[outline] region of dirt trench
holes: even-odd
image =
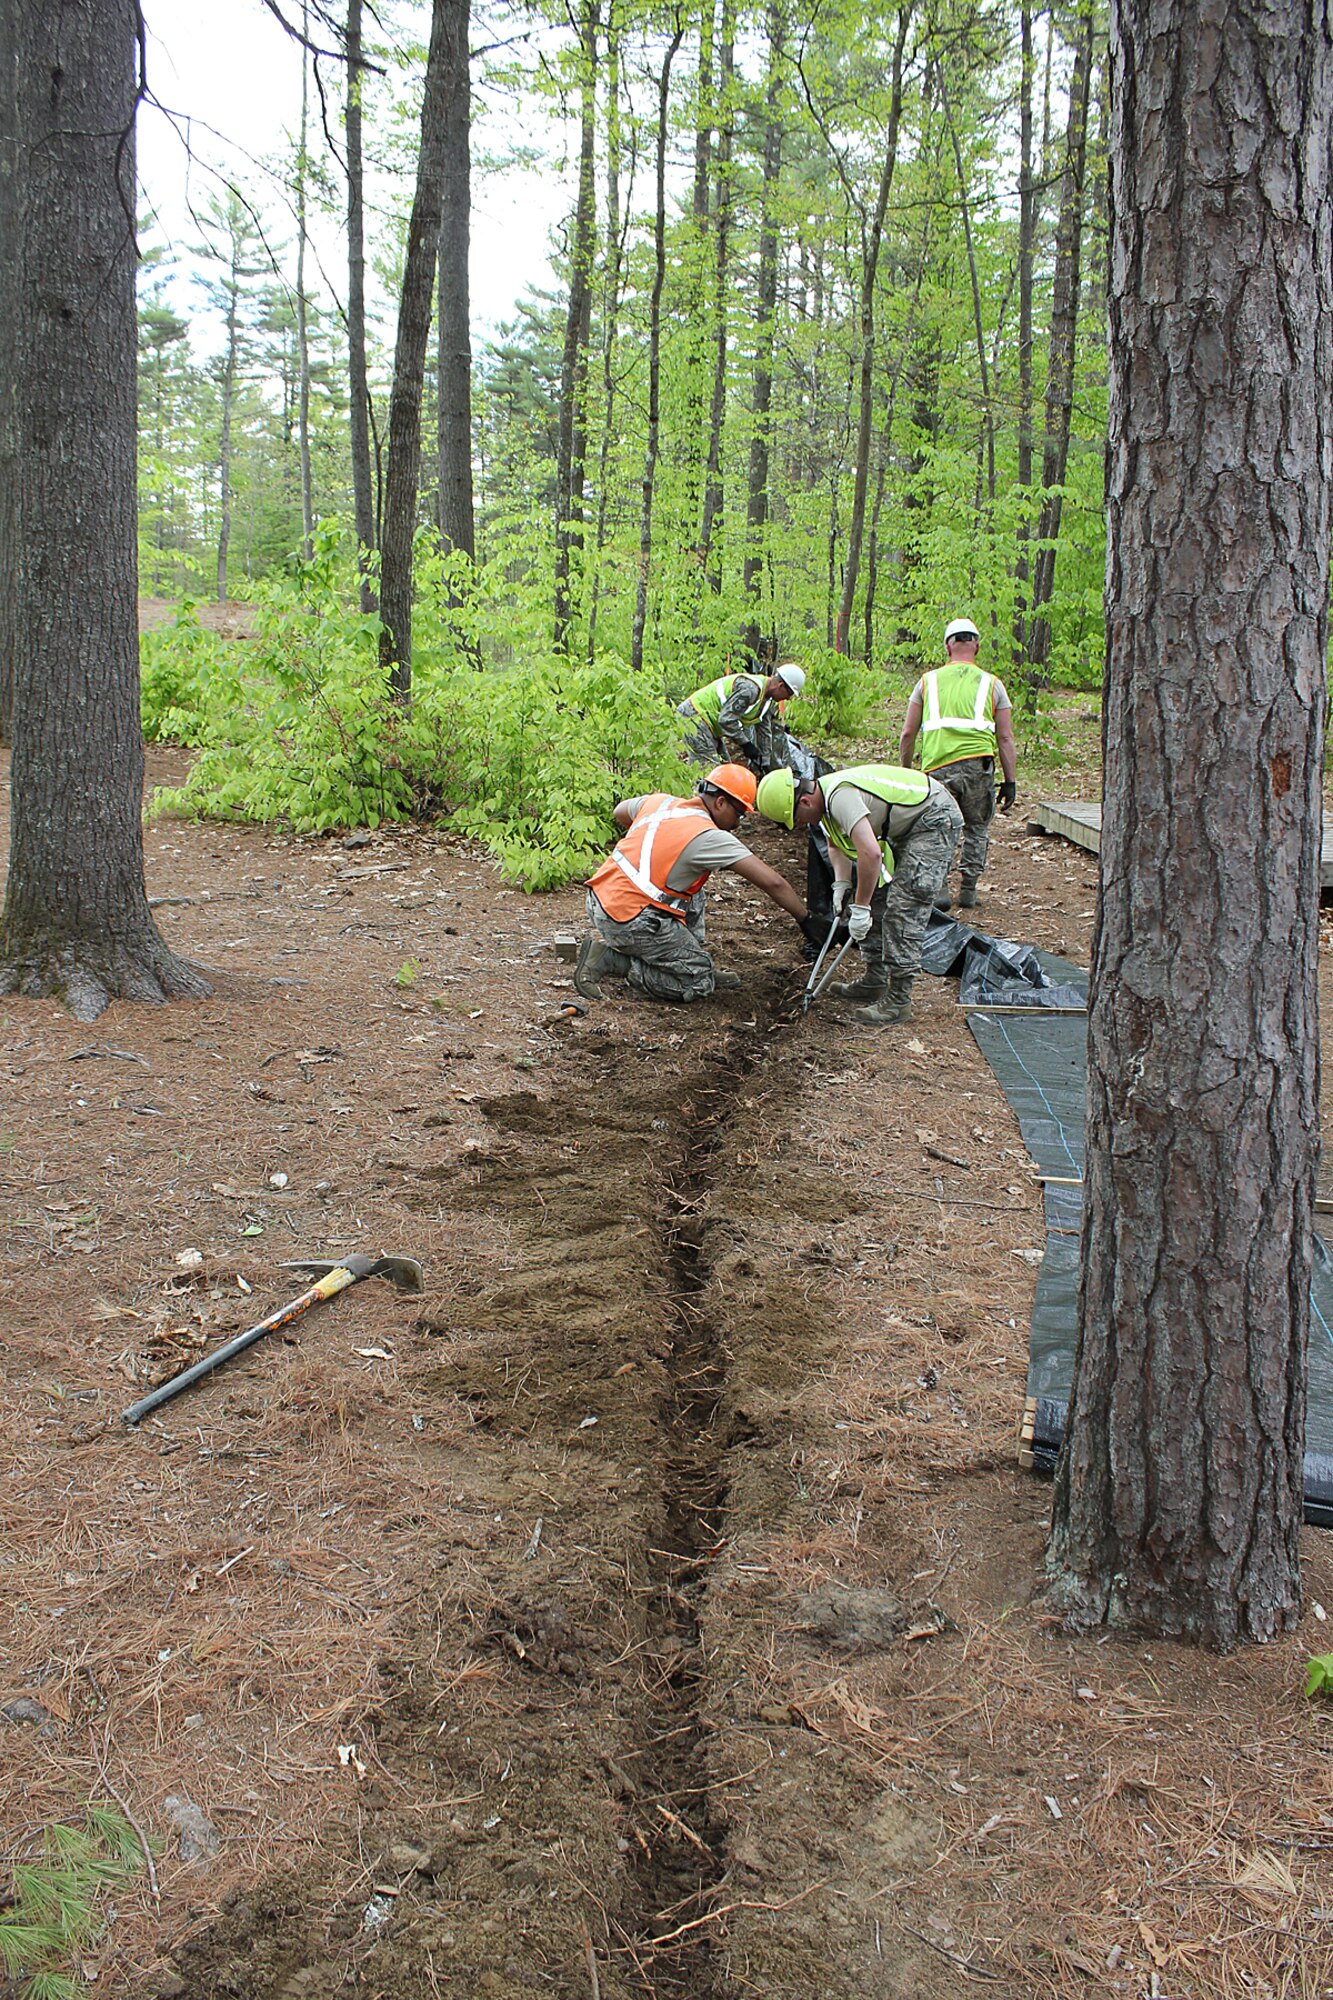
[[[241,1896],[176,1958],[189,1993],[285,2000],[323,1991],[386,1996],[555,1993],[604,2000],[635,1994],[715,2000],[740,1991],[716,1947],[713,1915],[729,1883],[727,1761],[715,1752],[727,1691],[716,1686],[704,1628],[710,1582],[728,1543],[736,1468],[742,1466],[749,1514],[781,1504],[751,1405],[766,1377],[785,1379],[811,1322],[808,1282],[797,1324],[783,1322],[784,1276],[759,1272],[747,1250],[747,1213],[767,1197],[729,1180],[728,1126],[800,1005],[786,977],[743,1007],[673,1033],[680,1016],[653,1013],[651,1038],[595,1025],[558,1065],[549,1096],[522,1091],[484,1101],[493,1138],[461,1184],[442,1189],[424,1176],[405,1201],[470,1209],[491,1248],[478,1289],[416,1327],[419,1408],[461,1403],[471,1420],[466,1452],[423,1438],[423,1464],[449,1520],[437,1561],[383,1670],[373,1772],[329,1841],[344,1863],[337,1901],[305,1871]],[[742,1375],[717,1310],[719,1267],[743,1274],[750,1326]]]

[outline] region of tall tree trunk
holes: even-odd
[[[304,561],[312,562],[314,520],[310,442],[310,377],[306,283],[308,132],[308,54],[304,45],[301,50],[302,82],[300,136],[297,169],[297,221],[298,237],[296,289],[298,400],[298,434]],[[309,38],[309,8],[306,0],[302,12],[303,36]]]
[[[570,254],[569,288],[562,359],[557,454],[557,493],[555,547],[554,638],[556,650],[566,650],[572,613],[571,571],[581,564],[584,530],[583,507],[587,434],[587,370],[596,239],[595,193],[596,89],[599,19],[598,0],[584,0],[580,24],[581,56],[581,133],[579,177]]]
[[[700,542],[700,562],[713,592],[721,592],[721,567],[714,550],[715,527],[721,513],[724,496],[721,466],[722,435],[725,416],[728,337],[728,297],[733,203],[732,170],[735,112],[732,102],[736,0],[722,0],[718,80],[719,114],[715,175],[713,304],[713,363]]]
[[[469,0],[434,0],[424,89],[417,179],[406,248],[391,397],[381,547],[381,612],[380,659],[395,697],[404,704],[410,699],[413,556],[420,473],[423,376],[430,325],[450,113],[449,95],[459,84],[456,50],[467,45]]]
[[[362,65],[362,0],[347,0],[346,31],[347,87],[345,115],[347,158],[347,219],[349,275],[348,333],[349,353],[349,416],[354,515],[362,612],[373,612],[377,601],[367,570],[376,545],[376,505],[371,453],[369,395],[366,350],[364,216],[364,189],[362,147],[362,98],[365,74]]]
[[[219,603],[226,603],[228,591],[228,560],[232,521],[231,463],[232,459],[232,429],[238,361],[239,333],[239,303],[242,253],[240,237],[233,218],[231,255],[227,285],[225,321],[226,335],[222,382],[219,447],[219,500],[220,508],[217,562],[217,598]]]
[[[695,223],[702,229],[707,224],[709,209],[709,183],[714,109],[712,72],[715,20],[715,0],[701,0],[700,11],[699,55],[696,95],[696,114],[692,200],[692,212]]]
[[[1043,450],[1042,483],[1045,492],[1037,529],[1038,549],[1034,566],[1028,654],[1028,682],[1030,694],[1049,683],[1050,623],[1042,611],[1053,595],[1056,550],[1062,507],[1061,487],[1065,478],[1072,419],[1073,380],[1080,293],[1080,266],[1086,178],[1086,146],[1093,39],[1093,9],[1085,1],[1080,13],[1079,36],[1071,82],[1053,288]]]
[[[22,443],[18,393],[21,325],[17,313],[10,308],[19,288],[18,263],[23,238],[25,186],[23,151],[18,125],[20,102],[17,51],[13,35],[8,33],[0,55],[0,187],[6,191],[0,202],[0,743],[13,740],[13,668],[18,635],[16,588]],[[0,20],[9,22],[8,0],[0,8]]]
[[[631,645],[632,670],[641,672],[652,547],[652,522],[656,465],[659,447],[661,311],[666,261],[666,201],[665,180],[668,128],[670,71],[684,33],[684,17],[678,13],[660,74],[656,151],[656,193],[654,243],[654,273],[650,304],[648,430],[642,486],[639,565]]]
[[[602,427],[597,484],[596,558],[589,595],[587,658],[594,661],[601,586],[601,557],[607,538],[609,472],[614,448],[616,391],[615,358],[624,247],[620,208],[621,145],[619,31],[613,0],[608,0],[606,21],[607,129],[606,169],[607,247],[603,286],[602,351]]]
[[[450,9],[446,57],[445,120],[438,257],[439,265],[437,446],[438,450],[437,524],[444,547],[475,558],[475,536],[472,449],[470,310],[470,67],[468,7],[464,5]]]
[[[1333,46],[1328,15],[1291,0],[1243,14],[1214,0],[1112,5],[1111,257],[1105,788],[1090,1030],[1083,1278],[1068,1440],[1058,1471],[1049,1559],[1057,1598],[1076,1625],[1118,1624],[1222,1647],[1275,1638],[1298,1618],[1303,1443],[1318,1110],[1317,950],[1333,416],[1333,277],[1330,273]]]
[[[1021,60],[1020,99],[1020,163],[1018,273],[1019,308],[1017,478],[1026,495],[1030,495],[1033,470],[1032,412],[1033,398],[1033,333],[1032,316],[1035,203],[1033,180],[1033,108],[1034,60],[1031,7],[1024,1],[1020,11]],[[1018,551],[1015,570],[1017,584],[1014,639],[1015,660],[1021,661],[1026,653],[1027,629],[1025,597],[1029,574],[1029,497],[1018,527]]]
[[[752,652],[759,646],[762,622],[758,610],[766,552],[766,529],[769,511],[769,460],[778,256],[777,197],[783,139],[781,73],[786,24],[782,0],[770,0],[767,15],[769,47],[761,204],[758,286],[755,313],[755,364],[752,399],[752,428],[747,485],[746,542],[743,571],[743,591],[751,610],[745,638]]]
[[[986,348],[979,278],[971,220],[971,211],[960,139],[942,69],[939,73],[940,100],[949,129],[956,168],[960,212],[969,274],[975,339],[982,393],[982,418],[978,452],[978,488],[981,484],[983,457],[985,466],[986,496],[992,507],[996,497],[996,476],[993,402],[991,380]]]
[[[890,101],[881,173],[869,229],[863,235],[859,320],[860,352],[856,462],[842,591],[837,614],[834,643],[837,652],[846,652],[859,571],[868,487],[874,392],[875,316],[874,299],[884,221],[895,168],[902,103],[902,81],[904,57],[913,8],[911,4],[900,5],[892,60]]]
[[[13,532],[0,551],[0,593],[12,606],[14,708],[10,863],[0,934],[0,991],[30,996],[60,994],[79,1020],[92,1020],[116,996],[150,1001],[208,992],[208,982],[174,957],[158,935],[146,901],[142,835],[143,747],[139,707],[136,550],[135,71],[137,11],[131,0],[99,0],[54,10],[43,0],[0,0],[0,49],[13,74],[0,99],[0,158],[18,168],[18,182],[6,181],[0,309],[12,375],[14,451],[0,462],[6,489],[0,513]]]

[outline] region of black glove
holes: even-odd
[[[998,794],[998,802],[999,810],[1006,814],[1016,801],[1017,789],[1015,780],[1004,780],[1000,787]]]
[[[823,947],[828,937],[830,926],[812,915],[808,914],[799,921],[799,927],[806,941],[818,950]]]

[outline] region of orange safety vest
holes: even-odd
[[[701,801],[654,793],[645,799],[628,832],[588,882],[607,916],[617,922],[628,922],[651,905],[684,922],[686,902],[707,882],[709,871],[705,870],[683,892],[667,888],[669,874],[690,841],[715,825]]]

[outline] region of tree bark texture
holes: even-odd
[[[413,554],[419,491],[424,367],[431,323],[449,117],[449,92],[457,87],[457,65],[450,58],[459,45],[467,46],[469,0],[434,0],[424,88],[417,179],[407,238],[390,404],[387,460],[381,540],[381,612],[380,659],[395,697],[406,704],[411,692]]]
[[[439,242],[438,385],[438,475],[437,524],[445,547],[475,557],[474,495],[473,490],[469,265],[470,253],[470,83],[469,10],[466,4],[449,10],[445,123]]]
[[[361,574],[360,599],[363,613],[376,609],[376,597],[368,573],[368,560],[377,545],[376,517],[369,420],[369,393],[366,348],[363,150],[362,141],[362,100],[365,73],[362,64],[362,0],[348,0],[346,20],[347,88],[345,112],[348,193],[347,208],[349,282],[348,323],[349,371],[349,421],[355,533]]]
[[[1090,1029],[1084,1270],[1069,1436],[1057,1479],[1050,1562],[1057,1597],[1074,1624],[1119,1623],[1222,1646],[1275,1637],[1296,1619],[1314,1169],[1318,1142],[1317,936],[1333,396],[1329,157],[1333,43],[1327,11],[1290,0],[1241,14],[1216,0],[1115,0],[1113,7],[1105,793]]]
[[[1024,1],[1020,8],[1021,75],[1020,82],[1020,163],[1018,265],[1019,328],[1018,333],[1018,403],[1017,480],[1020,488],[1031,489],[1033,466],[1032,416],[1033,398],[1033,273],[1036,205],[1033,181],[1033,113],[1034,60],[1031,7]],[[1019,523],[1015,574],[1018,587],[1014,637],[1014,660],[1020,664],[1025,656],[1027,631],[1024,598],[1029,575],[1029,522],[1026,511]]]
[[[587,381],[593,276],[596,247],[596,87],[599,14],[597,0],[585,0],[580,22],[582,74],[581,96],[580,164],[570,258],[569,285],[562,361],[557,449],[557,496],[554,565],[554,640],[557,651],[567,648],[572,609],[571,571],[582,558],[584,535],[583,507],[587,442]]]
[[[137,12],[129,0],[0,0],[0,51],[14,63],[14,88],[6,92],[4,156],[18,168],[0,273],[0,317],[9,327],[14,453],[5,459],[3,593],[11,602],[14,703],[10,866],[0,932],[0,992],[62,995],[78,1019],[93,1020],[114,996],[153,1001],[208,992],[207,982],[171,955],[156,932],[145,894],[141,818],[144,762],[139,706],[136,545],[135,72]]]

